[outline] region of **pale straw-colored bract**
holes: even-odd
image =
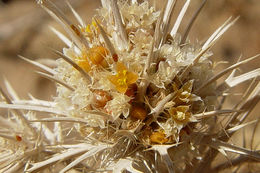
[[[184,5],[178,16],[174,25],[170,28],[170,21],[176,4],[176,0],[168,0],[163,9],[157,11],[150,1],[138,2],[134,0],[125,1],[107,0],[101,0],[102,6],[97,11],[97,15],[92,18],[92,23],[86,24],[72,7],[68,4],[79,24],[72,23],[50,0],[38,0],[37,2],[58,22],[63,26],[68,36],[51,27],[54,32],[67,46],[61,51],[54,51],[57,56],[56,65],[53,69],[37,62],[21,57],[26,61],[42,69],[39,74],[57,83],[57,94],[52,102],[39,100],[31,96],[31,100],[21,100],[6,80],[7,94],[1,89],[1,96],[0,108],[10,109],[10,115],[0,117],[0,172],[65,172],[69,171],[82,172],[122,172],[126,170],[130,172],[192,172],[196,173],[204,171],[216,172],[243,164],[247,159],[252,162],[260,161],[260,155],[259,151],[231,144],[230,139],[234,133],[250,125],[257,125],[258,119],[244,122],[259,100],[260,84],[257,78],[260,74],[260,68],[240,74],[236,69],[259,57],[241,58],[235,63],[219,73],[215,74],[213,60],[210,49],[234,23],[237,19],[229,19],[221,26],[203,43],[192,44],[186,39],[190,29],[199,12],[196,12],[183,36],[177,33],[191,0],[186,0]],[[225,99],[232,95],[231,89],[245,82],[249,83],[248,89],[243,93],[241,99],[227,109],[223,109]],[[237,154],[220,165],[211,164],[216,160],[217,154],[224,154],[228,159],[229,153]],[[218,82],[225,74],[230,74],[224,81]],[[36,112],[43,112],[45,116],[39,116]]]

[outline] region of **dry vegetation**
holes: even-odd
[[[54,89],[54,85],[49,83],[46,79],[38,78],[32,71],[28,64],[19,59],[17,55],[22,55],[26,57],[34,59],[43,58],[56,58],[47,47],[52,47],[58,50],[62,49],[63,43],[47,28],[50,26],[60,27],[32,0],[10,0],[3,4],[4,0],[0,5],[0,74],[0,78],[6,77],[14,86],[16,90],[21,96],[26,97],[28,90],[34,95],[43,99],[50,99],[50,93],[55,94],[49,90]],[[190,33],[191,40],[199,39],[204,40],[219,26],[230,16],[240,16],[239,20],[213,48],[215,55],[221,60],[234,62],[241,54],[246,57],[254,55],[259,52],[260,42],[259,32],[260,10],[259,12],[260,2],[257,0],[222,0],[214,1],[212,0],[208,2],[195,23],[191,35]],[[82,17],[87,23],[92,20],[89,16],[93,16],[96,8],[100,5],[99,1],[91,0],[79,0],[79,5],[75,4],[77,10]],[[198,4],[195,0],[191,5],[191,9],[187,11],[190,16]],[[257,63],[248,65],[251,67],[256,67]],[[183,21],[187,23],[188,19]],[[64,10],[68,10],[65,6]],[[221,68],[225,68],[224,64]]]
[[[33,72],[35,68],[18,58],[17,54],[32,59],[43,59],[45,58],[56,59],[56,55],[50,50],[50,47],[60,51],[64,46],[62,42],[50,31],[49,26],[59,27],[46,12],[41,9],[33,0],[11,0],[7,2],[3,0],[0,4],[0,86],[4,85],[2,81],[7,78],[19,95],[23,98],[28,98],[28,91],[37,98],[51,100],[56,94],[55,85],[47,79],[40,77]],[[260,1],[256,0],[216,0],[209,0],[197,19],[189,36],[190,40],[195,43],[196,39],[202,40],[206,40],[215,30],[219,26],[230,16],[240,16],[239,20],[224,35],[213,48],[214,56],[219,61],[226,61],[235,63],[241,54],[243,58],[253,56],[259,53],[260,41],[259,23],[260,19]],[[234,136],[232,143],[249,148],[260,149],[260,139],[257,135],[253,137],[254,133],[260,133],[260,129],[252,125],[238,133]],[[74,1],[70,1],[86,23],[90,23],[92,15],[96,13],[95,9],[100,6],[100,2],[93,0],[82,0]],[[244,164],[239,172],[246,172],[250,170],[254,172],[260,171],[260,167],[249,160],[249,164]],[[247,71],[251,69],[259,67],[259,59],[251,63],[247,64],[247,66],[243,66],[241,70]],[[189,18],[198,5],[198,1],[192,1],[191,6],[187,13],[187,18]],[[248,120],[259,118],[260,107],[258,105]],[[72,16],[67,6],[62,5],[63,0],[56,0],[55,3],[59,4],[63,11],[68,12],[68,16]],[[224,167],[228,165],[221,165],[222,160],[226,158],[220,154],[214,164]],[[225,101],[232,103],[242,97],[238,94]],[[216,67],[219,71],[229,66],[224,63]],[[237,93],[243,92],[246,88],[242,85],[240,88],[236,88]],[[183,27],[189,22],[184,19]],[[178,8],[180,9],[183,4],[179,3]],[[181,32],[185,29],[181,27]],[[1,109],[0,113],[5,113]]]

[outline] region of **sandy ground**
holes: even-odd
[[[0,86],[3,87],[3,79],[6,78],[22,98],[28,98],[28,92],[37,98],[42,99],[52,99],[55,95],[55,85],[47,80],[38,76],[35,72],[36,69],[16,56],[21,55],[31,59],[56,59],[55,55],[49,50],[49,47],[61,50],[64,45],[50,30],[48,26],[53,26],[61,29],[36,3],[34,0],[11,0],[6,3],[2,0],[0,4]],[[195,43],[196,39],[202,41],[206,40],[215,29],[231,16],[235,17],[240,16],[238,21],[213,48],[214,56],[215,59],[227,61],[233,63],[237,60],[240,55],[245,58],[260,53],[260,0],[209,0],[195,23],[189,36],[190,40]],[[91,18],[95,13],[95,9],[101,4],[96,0],[82,0],[78,1],[71,1],[86,23],[91,22]],[[200,1],[193,0],[182,24],[180,31],[182,33],[190,18],[194,11],[198,6]],[[240,69],[243,71],[249,71],[250,69],[259,67],[260,60],[257,60]],[[69,11],[67,6],[63,3],[58,5],[60,5],[71,20],[75,21]],[[259,117],[260,106],[252,113]],[[175,16],[180,8],[182,1],[179,1]],[[228,65],[221,65],[218,70],[225,68]],[[65,2],[62,0],[55,0],[58,2]]]

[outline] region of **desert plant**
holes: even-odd
[[[67,46],[61,51],[52,50],[60,58],[55,61],[56,68],[51,68],[37,62],[21,57],[25,61],[43,69],[39,74],[57,83],[57,94],[52,101],[40,100],[32,97],[28,100],[21,100],[6,80],[7,94],[1,88],[2,100],[0,107],[10,110],[10,115],[1,118],[0,143],[1,148],[0,165],[1,172],[13,172],[17,171],[32,172],[42,171],[65,172],[71,170],[82,172],[120,172],[124,171],[135,172],[196,172],[210,171],[215,172],[240,165],[246,162],[256,162],[260,160],[260,151],[233,145],[230,140],[235,132],[252,124],[257,125],[259,119],[244,122],[259,100],[260,83],[256,80],[260,73],[260,69],[254,69],[240,75],[236,69],[260,56],[256,56],[241,60],[216,74],[214,70],[215,63],[209,58],[214,54],[209,50],[235,22],[237,18],[228,20],[221,26],[203,43],[191,43],[187,38],[190,29],[200,10],[195,13],[183,35],[178,34],[178,29],[191,0],[186,1],[176,20],[175,24],[170,29],[170,21],[176,2],[175,0],[168,0],[163,9],[158,10],[147,1],[141,2],[134,0],[129,1],[101,0],[102,4],[91,24],[85,24],[73,8],[69,5],[79,24],[74,24],[49,0],[38,0],[39,4],[58,22],[62,25],[68,36],[64,35],[56,29],[52,29]],[[224,100],[235,94],[231,89],[247,81],[251,81],[240,99],[232,105],[226,105]],[[220,152],[227,157],[227,161],[218,165],[213,163]],[[231,73],[223,82],[217,81],[227,73]],[[228,152],[236,153],[233,157],[229,158]],[[44,112],[40,116],[35,112]]]

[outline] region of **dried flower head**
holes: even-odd
[[[169,23],[176,1],[168,0],[163,9],[158,10],[147,1],[141,2],[134,0],[101,0],[102,4],[91,24],[85,24],[73,8],[69,6],[80,24],[74,24],[49,0],[37,0],[40,5],[63,26],[69,38],[54,29],[54,31],[67,45],[62,52],[54,51],[60,58],[56,60],[57,66],[53,69],[37,62],[22,58],[30,63],[42,68],[45,72],[38,72],[43,76],[57,82],[57,94],[53,102],[40,100],[33,98],[29,100],[20,100],[7,82],[8,95],[1,89],[2,99],[0,107],[10,109],[10,116],[5,119],[1,117],[0,126],[0,168],[2,172],[13,172],[17,171],[32,172],[43,170],[51,172],[66,172],[71,169],[82,172],[122,172],[126,170],[132,172],[186,172],[217,171],[230,167],[236,167],[236,164],[211,165],[219,152],[227,157],[227,151],[239,154],[230,163],[243,163],[246,157],[253,161],[260,161],[260,152],[233,145],[228,141],[236,131],[251,124],[257,124],[257,120],[245,123],[245,119],[250,113],[259,100],[260,83],[256,79],[260,74],[259,69],[235,76],[237,68],[259,56],[252,57],[234,64],[215,75],[213,63],[209,58],[212,54],[209,50],[224,33],[238,19],[229,19],[212,34],[206,42],[193,44],[186,39],[195,16],[182,37],[177,32],[191,0],[186,1],[172,29]],[[229,109],[223,109],[224,99],[229,97],[228,90],[248,80],[253,80],[239,101]],[[216,83],[219,78],[231,72],[228,78],[221,83]],[[45,112],[45,116],[39,116],[34,112]]]

